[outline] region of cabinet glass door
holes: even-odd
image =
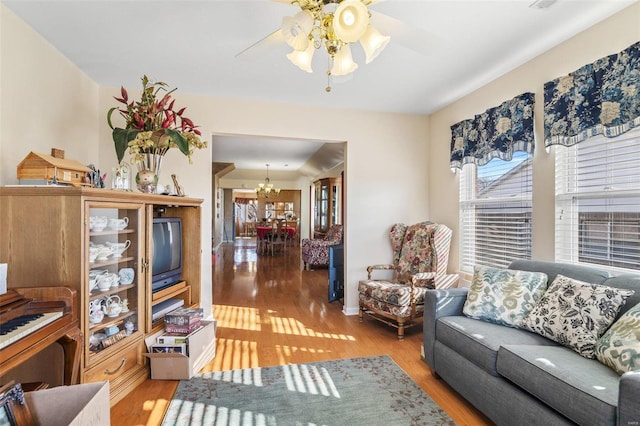
[[[331,224],[341,224],[340,201],[340,187],[337,185],[333,185],[331,207]]]
[[[88,202],[86,210],[86,260],[85,285],[89,291],[84,292],[83,302],[85,329],[89,331],[85,336],[85,341],[87,358],[85,362],[89,365],[101,359],[129,337],[141,333],[143,294],[140,289],[144,288],[144,273],[141,263],[143,252],[143,210],[141,205]]]

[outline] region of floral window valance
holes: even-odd
[[[574,72],[546,83],[544,87],[544,113],[545,147],[556,144],[571,146],[597,134],[602,134],[608,137],[614,137],[640,125],[640,41],[619,53],[602,58],[591,64],[586,65]]]
[[[514,152],[519,151],[533,152],[534,144],[533,118],[534,112],[534,93],[524,93],[493,108],[487,110],[471,119],[462,121],[451,126],[452,133],[451,146],[451,169],[460,169],[464,164],[475,163],[481,166],[496,158],[510,161]]]

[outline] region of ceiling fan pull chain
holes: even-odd
[[[328,84],[325,90],[328,93],[332,91],[331,83],[332,81],[332,75],[331,71],[333,66],[333,58],[330,54],[328,57],[327,79]]]

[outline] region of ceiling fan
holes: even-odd
[[[368,7],[383,0],[272,0],[276,2],[292,5],[300,9],[294,16],[285,16],[282,20],[280,28],[236,55],[237,57],[262,46],[285,43],[291,47],[292,51],[286,55],[287,59],[303,71],[312,72],[312,59],[316,50],[324,50],[328,56],[327,76],[328,80],[327,92],[331,91],[332,77],[349,75],[357,69],[358,65],[352,58],[351,45],[359,43],[365,54],[365,63],[370,63],[382,52],[391,39],[411,49],[424,54],[429,53],[431,37],[426,31],[411,26],[391,17],[378,12],[371,11]]]

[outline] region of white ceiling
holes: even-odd
[[[279,28],[282,17],[295,14],[298,8],[277,1],[157,0],[0,0],[100,85],[138,87],[143,74],[165,82],[185,93],[332,107],[419,114],[429,114],[449,104],[634,2],[630,0],[559,0],[546,10],[529,6],[535,0],[427,0],[417,1],[387,0],[371,5],[374,23],[391,37],[390,43],[375,61],[365,65],[360,45],[352,48],[354,59],[360,66],[347,81],[335,84],[331,93],[326,93],[326,54],[319,52],[314,57],[314,74],[304,73],[284,57],[289,50],[284,43],[263,43],[236,58],[237,54]],[[270,141],[285,147],[287,153],[312,152],[318,141],[312,141],[311,146],[291,148],[291,141]],[[259,155],[256,147],[246,146],[243,157]],[[276,160],[258,157],[259,165]],[[289,167],[294,167],[295,158],[287,158]],[[238,142],[221,136],[220,141]]]

